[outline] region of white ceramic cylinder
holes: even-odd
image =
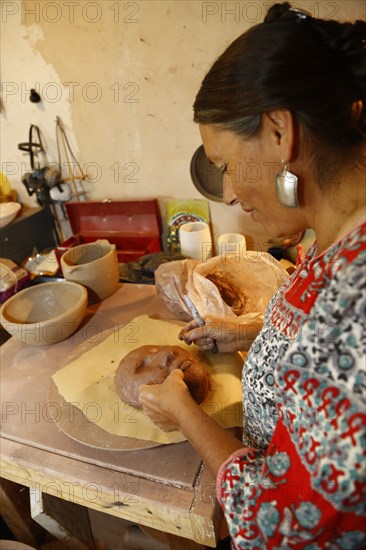
[[[190,222],[182,225],[179,230],[179,237],[181,250],[181,254],[187,257],[202,261],[205,261],[211,257],[212,257],[212,241],[210,229],[207,223],[198,221],[196,222]]]
[[[223,257],[227,254],[233,254],[239,258],[244,258],[246,251],[246,240],[244,236],[240,234],[236,233],[227,233],[219,236],[217,241],[218,255],[223,256]]]

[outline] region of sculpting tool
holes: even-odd
[[[190,298],[186,293],[184,297],[186,303],[193,317],[197,324],[201,327],[205,325],[205,322]],[[214,341],[214,346],[210,351],[214,353],[216,353],[219,351],[215,340]]]

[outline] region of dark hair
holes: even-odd
[[[310,131],[311,137],[330,147],[333,151],[358,150],[366,137],[366,23],[360,20],[353,23],[341,23],[336,21],[316,19],[292,7],[287,2],[270,7],[263,23],[253,27],[237,38],[215,62],[203,81],[194,103],[194,121],[203,124],[215,124],[247,137],[255,135],[260,127],[262,113],[275,109],[290,109],[297,121]]]

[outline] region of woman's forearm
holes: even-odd
[[[225,460],[234,452],[243,447],[242,442],[219,425],[211,418],[194,402],[187,401],[187,405],[182,408],[180,415],[181,421],[178,426],[180,430],[190,442],[195,449],[202,458],[212,474],[216,478],[220,467]]]
[[[235,451],[243,447],[242,443],[219,425],[203,411],[191,396],[184,381],[184,372],[179,369],[174,369],[162,384],[152,385],[143,385],[140,389],[140,401],[144,411],[157,426],[166,431],[179,430],[190,442],[204,461],[214,477],[216,477],[221,464]]]

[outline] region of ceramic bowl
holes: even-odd
[[[83,286],[73,282],[62,281],[36,285],[23,290],[13,296],[4,303],[0,311],[0,320],[5,330],[21,342],[34,345],[43,345],[54,344],[66,339],[77,330],[84,317],[87,305],[87,291]]]
[[[4,227],[13,221],[21,208],[21,204],[17,202],[4,202],[0,204],[0,228]]]

